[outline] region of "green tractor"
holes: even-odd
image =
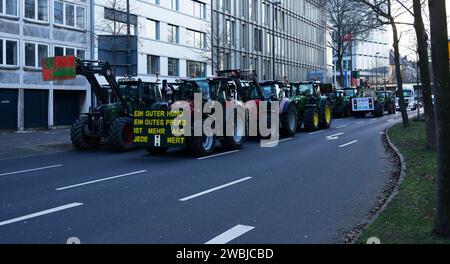
[[[297,83],[291,83],[289,94],[289,98],[297,104],[298,128],[300,128],[302,123],[306,131],[315,131],[321,129],[326,129],[330,128],[332,120],[332,112],[333,112],[331,100],[326,94],[332,93],[330,92],[331,87],[315,82],[301,82]]]
[[[333,106],[333,113],[335,116],[343,118],[348,117],[352,115],[352,99],[355,97],[356,93],[356,89],[352,88],[343,88],[345,89],[340,89],[333,92],[330,96]]]
[[[73,123],[71,131],[71,140],[74,147],[79,150],[88,150],[97,147],[103,139],[114,147],[115,151],[127,151],[133,148],[132,135],[133,135],[132,110],[139,106],[150,106],[156,109],[162,109],[167,108],[167,103],[163,102],[158,83],[153,83],[145,82],[131,78],[127,78],[117,81],[108,62],[94,61],[77,59],[75,64],[76,66],[76,74],[85,76],[91,86],[96,97],[98,106],[93,109],[91,107],[88,113],[84,113]],[[114,94],[112,100],[108,100],[107,96],[105,96],[104,90],[97,80],[95,74],[104,76]]]
[[[378,91],[376,92],[378,99],[379,102],[384,104],[384,110],[386,110],[387,111],[389,115],[397,113],[396,112],[396,103],[395,95],[393,92],[389,91]]]
[[[358,118],[364,118],[369,112],[375,117],[380,117],[384,116],[385,108],[385,104],[379,100],[375,89],[369,86],[365,85],[357,87],[357,93],[356,97],[352,99],[352,111],[354,116]]]

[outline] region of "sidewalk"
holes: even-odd
[[[67,151],[72,149],[70,138],[70,129],[57,129],[53,130],[35,131],[11,132],[0,132],[0,160],[25,156],[53,153],[64,151]]]

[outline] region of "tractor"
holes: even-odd
[[[245,139],[245,127],[247,122],[247,118],[244,104],[238,101],[240,85],[236,83],[233,79],[225,77],[212,77],[210,78],[198,78],[179,80],[174,83],[163,82],[163,91],[171,98],[166,98],[166,101],[171,101],[171,106],[183,108],[183,103],[188,102],[190,106],[192,124],[191,125],[192,132],[190,136],[182,135],[187,147],[194,155],[201,156],[205,156],[211,154],[214,150],[218,140],[224,149],[234,150],[239,149],[243,146]],[[232,124],[233,128],[232,135],[228,135],[225,131],[222,135],[213,134],[208,136],[205,131],[201,131],[202,136],[197,136],[195,129],[196,129],[194,111],[200,111],[194,104],[194,94],[202,94],[202,110],[206,103],[212,103],[219,102],[222,106],[223,110],[223,128],[226,128],[226,124]],[[168,147],[160,145],[157,146],[149,145],[146,150],[151,154],[163,154],[168,151]],[[202,127],[206,119],[214,113],[205,113],[201,110],[202,116],[202,122],[200,127]],[[170,94],[165,92],[170,90]]]
[[[396,102],[395,95],[393,92],[389,91],[377,91],[376,93],[379,102],[384,104],[384,110],[388,110],[387,111],[389,115],[397,113],[396,112]]]
[[[322,85],[317,82],[298,82],[296,83],[291,83],[289,93],[289,98],[296,104],[298,128],[301,128],[302,123],[306,131],[315,131],[321,129],[326,129],[330,128],[332,120],[332,104],[330,98],[325,95],[331,92],[329,86]]]
[[[363,86],[358,86],[357,91],[356,97],[352,99],[352,111],[354,116],[358,118],[364,118],[369,112],[375,117],[380,117],[384,116],[385,107],[384,102],[381,102],[378,97],[375,89],[367,85],[361,85]]]
[[[333,114],[338,117],[345,118],[343,117],[348,117],[352,115],[352,99],[356,94],[356,90],[352,88],[345,88],[343,89],[339,89],[330,94],[330,98],[332,102],[333,106]]]
[[[76,75],[80,75],[85,76],[92,88],[97,100],[97,107],[89,109],[89,112],[81,114],[77,120],[73,123],[71,130],[71,140],[73,145],[76,149],[83,150],[93,149],[98,146],[103,139],[111,144],[115,150],[120,152],[129,150],[133,148],[132,135],[132,108],[143,105],[150,106],[156,109],[166,108],[167,104],[163,102],[158,83],[143,82],[139,79],[129,78],[125,78],[117,81],[108,62],[86,60],[76,59]],[[113,98],[112,103],[105,95],[104,90],[96,78],[95,74],[103,75],[109,85],[108,87],[113,91]]]
[[[258,84],[263,92],[264,99],[267,100],[279,102],[280,106],[279,108],[280,122],[280,136],[290,137],[294,136],[297,130],[297,112],[295,103],[285,95],[288,88],[286,84],[282,82],[278,81],[262,81]]]

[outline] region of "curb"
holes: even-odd
[[[393,125],[385,130],[385,134],[386,138],[389,148],[394,151],[395,155],[399,158],[400,162],[400,175],[394,188],[392,192],[381,207],[375,214],[374,216],[370,217],[370,219],[363,220],[360,224],[365,226],[360,230],[358,235],[354,237],[350,244],[355,244],[356,240],[357,242],[365,229],[379,218],[380,214],[384,212],[388,206],[396,196],[399,192],[399,188],[403,181],[406,175],[406,163],[403,154],[399,150],[392,142],[389,136],[389,130],[397,124],[393,124]]]

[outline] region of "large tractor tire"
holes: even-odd
[[[153,147],[148,147],[146,151],[152,155],[162,155],[167,153],[168,149],[169,148]]]
[[[376,117],[380,117],[384,116],[384,105],[377,102],[376,104],[375,102],[375,106],[374,115]]]
[[[199,156],[206,156],[211,154],[214,150],[216,144],[216,140],[215,136],[208,136],[204,135],[201,137],[190,137],[187,142],[188,144],[188,148],[194,155]]]
[[[297,125],[298,127],[297,120],[297,114],[296,107],[294,103],[291,103],[288,108],[283,114],[282,112],[281,121],[282,127],[281,131],[281,135],[286,137],[290,137],[294,136],[297,130]]]
[[[235,120],[229,120],[230,123],[233,124],[233,133],[232,137],[227,135],[222,141],[222,145],[225,149],[234,150],[240,149],[243,145],[246,137],[245,135],[247,134],[246,130],[246,126],[247,122],[246,118],[241,115],[237,115]]]
[[[119,152],[123,152],[128,151],[134,148],[132,143],[133,143],[132,139],[133,131],[132,119],[129,117],[119,117],[114,120],[111,126],[109,133],[109,140],[115,150]]]
[[[99,144],[102,138],[98,137],[91,137],[87,135],[86,136],[85,129],[87,128],[89,121],[89,117],[87,116],[80,116],[73,124],[71,130],[71,140],[74,147],[79,150],[88,150],[96,148]]]
[[[327,101],[320,110],[320,121],[319,128],[324,129],[328,129],[331,127],[332,117],[332,105]]]
[[[304,117],[304,122],[303,120],[305,130],[310,131],[315,131],[319,129],[320,121],[320,116],[319,111],[317,107],[307,107],[305,108]]]
[[[347,104],[344,109],[344,117],[348,117],[352,116],[352,108],[351,104]]]

